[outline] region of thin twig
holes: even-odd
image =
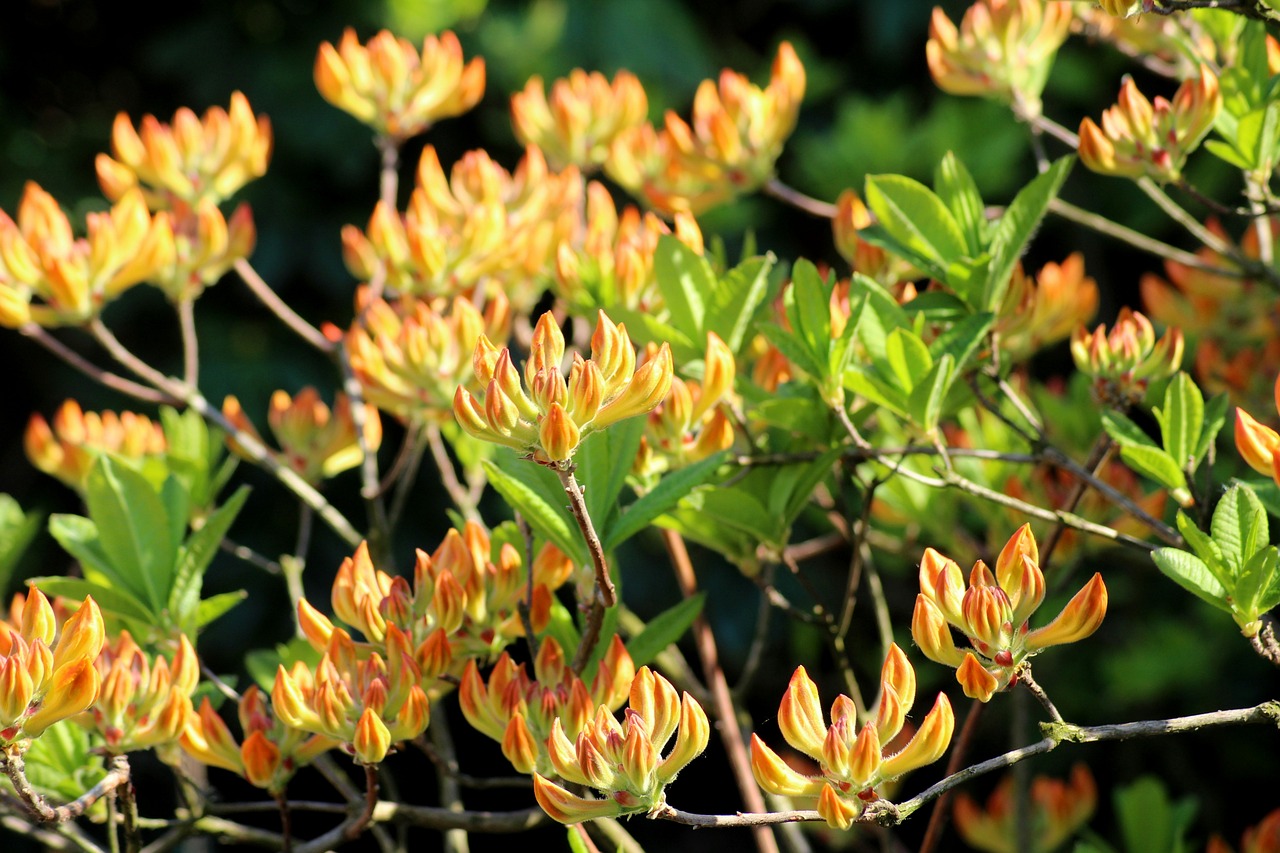
[[[95,365],[51,335],[41,327],[33,323],[26,323],[18,328],[20,334],[33,340],[64,362],[86,376],[104,386],[141,400],[152,403],[173,405],[182,402],[176,398],[105,370]]]
[[[178,399],[231,437],[241,451],[255,463],[266,470],[308,505],[349,545],[356,546],[363,538],[345,517],[295,471],[275,457],[256,437],[238,428],[196,390],[157,371],[126,348],[97,318],[88,326],[91,332],[116,360],[158,389]]]
[[[451,812],[460,813],[465,811],[458,780],[459,766],[446,715],[442,706],[433,716],[428,730],[437,760],[437,777],[440,805]],[[467,832],[460,828],[452,828],[444,831],[444,849],[450,853],[467,853],[469,846]]]
[[[815,217],[833,219],[839,213],[836,205],[813,198],[783,183],[778,178],[772,177],[760,188],[764,194],[779,200]]]
[[[1032,675],[1030,663],[1024,663],[1018,671],[1017,678],[1022,683],[1044,708],[1054,723],[1063,723],[1064,721],[1060,713],[1045,691],[1034,679]]]
[[[1113,444],[1109,436],[1105,432],[1097,438],[1085,464],[1084,469],[1090,472],[1092,479],[1097,480],[1110,460]],[[1060,522],[1054,526],[1040,551],[1039,564],[1043,572],[1048,569],[1054,552],[1066,529],[1065,523]],[[1083,498],[1089,486],[1089,479],[1079,478],[1061,508],[1069,512],[1074,512]]]
[[[366,794],[364,808],[351,824],[345,829],[344,836],[347,840],[353,840],[359,837],[373,820],[374,811],[378,801],[378,777],[376,765],[364,765],[366,781]]]
[[[582,491],[575,478],[572,464],[551,466],[557,475],[570,501],[569,508],[583,535],[591,558],[595,576],[596,589],[605,608],[613,607],[616,603],[616,591],[611,579],[603,549],[586,506]]]
[[[295,312],[288,304],[284,302],[257,272],[246,258],[235,260],[234,268],[240,277],[264,306],[289,328],[310,345],[322,352],[331,353],[337,345],[328,339],[325,335]]]
[[[189,387],[199,387],[199,350],[194,313],[195,298],[181,298],[176,305],[181,333],[183,360],[183,380]]]
[[[428,422],[423,429],[426,442],[439,473],[443,485],[455,507],[469,520],[480,520],[475,502],[460,481],[449,455],[439,425],[433,422]]]

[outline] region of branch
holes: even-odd
[[[234,266],[237,273],[263,305],[289,328],[310,345],[324,353],[332,352],[336,345],[321,332],[305,320],[283,301],[257,272],[247,260],[242,258],[235,261]]]
[[[25,763],[19,751],[0,753],[0,759],[3,763],[5,772],[26,809],[39,821],[45,823],[60,823],[73,820],[81,816],[98,800],[129,781],[130,774],[129,764],[125,756],[112,756],[107,774],[92,788],[70,803],[55,807],[51,806],[31,785],[25,774]]]
[[[89,325],[90,331],[117,361],[158,389],[182,402],[230,436],[243,453],[256,464],[265,469],[315,511],[348,545],[355,546],[364,538],[341,513],[295,471],[272,455],[258,438],[238,428],[204,398],[197,389],[164,375],[140,359],[125,347],[98,318]]]
[[[551,466],[556,473],[570,501],[570,510],[582,533],[590,554],[595,574],[596,589],[605,608],[613,607],[616,603],[616,590],[612,582],[603,549],[586,506],[582,491],[575,478],[572,463],[568,463],[566,468],[556,465]]]
[[[763,194],[772,197],[818,218],[834,219],[838,212],[836,205],[813,198],[783,183],[774,176],[768,180],[761,188]]]
[[[100,368],[55,338],[41,327],[33,323],[26,323],[18,328],[20,334],[35,341],[62,361],[86,376],[104,386],[144,401],[159,404],[176,404],[181,401],[169,395]]]

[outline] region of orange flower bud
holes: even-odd
[[[664,785],[673,780],[679,772],[694,758],[703,753],[709,744],[710,732],[709,720],[700,705],[687,692],[681,695],[681,712],[676,741],[671,751],[662,761],[657,770],[657,782]]]
[[[358,763],[369,765],[380,763],[384,759],[390,748],[392,742],[389,730],[378,714],[372,708],[365,708],[356,725],[352,745],[355,757]]]
[[[558,403],[552,403],[543,420],[539,432],[539,441],[546,458],[552,462],[560,462],[569,458],[580,442],[580,432],[573,420]]]
[[[751,766],[753,775],[757,782],[764,790],[781,796],[794,797],[816,796],[824,783],[822,779],[805,776],[792,769],[765,744],[754,732],[751,741]]]
[[[520,774],[532,774],[537,763],[538,751],[537,745],[522,715],[516,712],[512,717],[507,726],[502,739],[502,749],[505,757]]]
[[[803,666],[799,666],[794,672],[779,707],[778,722],[784,738],[792,746],[816,760],[821,756],[826,731],[816,685],[808,676]]]
[[[1100,626],[1105,616],[1108,598],[1106,587],[1099,573],[1095,573],[1088,583],[1072,598],[1057,617],[1044,627],[1030,632],[1025,639],[1026,648],[1033,652],[1050,646],[1076,642],[1093,634]]]
[[[551,818],[563,824],[570,825],[593,819],[615,817],[623,813],[623,809],[615,802],[609,799],[600,800],[578,797],[540,775],[535,773],[533,777],[535,797],[542,808]]]
[[[1277,465],[1276,460],[1280,445],[1280,433],[1258,422],[1242,408],[1236,408],[1237,415],[1234,433],[1237,450],[1246,463],[1256,471],[1265,475],[1276,476]]]
[[[848,830],[856,819],[862,815],[862,804],[856,800],[849,800],[839,796],[831,784],[824,784],[818,799],[817,810],[819,814],[833,829]]]
[[[37,737],[53,724],[83,711],[95,702],[99,694],[101,678],[93,663],[81,658],[56,671],[39,709],[25,720],[22,726],[23,734],[28,737]]]
[[[972,653],[967,653],[963,661],[959,666],[957,672],[957,680],[961,685],[966,696],[986,703],[1000,686],[996,678],[987,671]]]
[[[897,753],[886,757],[880,769],[880,774],[885,778],[895,778],[913,770],[936,761],[944,754],[950,743],[954,729],[954,714],[946,694],[939,693],[932,708],[906,746]]]

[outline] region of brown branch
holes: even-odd
[[[33,323],[26,323],[18,328],[20,334],[33,340],[64,362],[84,375],[104,386],[146,402],[175,405],[182,402],[173,396],[125,378],[98,367],[51,335],[41,327]]]
[[[1280,667],[1280,642],[1277,638],[1275,629],[1276,623],[1275,618],[1269,615],[1264,615],[1260,618],[1263,624],[1259,631],[1249,639],[1251,645],[1258,654],[1275,665]]]
[[[235,261],[233,268],[262,304],[283,323],[311,346],[323,352],[329,353],[333,351],[336,345],[321,332],[295,312],[292,308],[279,297],[247,260],[242,258]]]
[[[763,193],[813,216],[826,219],[834,219],[838,212],[836,205],[813,198],[783,183],[778,178],[772,177],[760,188]]]
[[[1030,662],[1025,662],[1017,672],[1017,679],[1022,683],[1044,708],[1054,723],[1064,723],[1063,717],[1042,687],[1033,679]]]
[[[616,591],[611,579],[603,549],[586,506],[582,491],[574,475],[574,467],[569,463],[563,467],[559,465],[551,466],[557,475],[570,501],[570,510],[582,533],[592,561],[597,591],[605,607],[613,607],[616,603]]]

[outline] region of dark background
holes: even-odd
[[[384,26],[412,39],[444,27],[455,27],[468,54],[487,58],[486,97],[472,114],[446,121],[406,147],[402,162],[402,202],[424,140],[436,146],[446,167],[468,148],[484,147],[510,167],[520,154],[509,125],[507,99],[534,72],[549,79],[575,68],[635,71],[646,86],[654,119],[667,107],[686,113],[698,82],[728,66],[763,81],[779,39],[791,39],[807,68],[808,88],[799,127],[778,166],[782,180],[828,201],[874,172],[899,172],[928,182],[942,153],[953,148],[967,163],[989,203],[1004,204],[1035,171],[1025,132],[1000,105],[945,95],[932,86],[923,59],[930,3],[817,1],[684,4],[669,0],[579,0],[338,3],[262,0],[167,5],[144,15],[121,4],[29,1],[9,4],[0,22],[0,208],[14,214],[25,181],[41,183],[81,223],[84,211],[103,208],[92,160],[108,147],[111,122],[117,111],[168,119],[177,107],[225,106],[236,88],[275,125],[275,149],[269,173],[240,194],[253,205],[260,239],[252,263],[311,322],[348,323],[354,282],[341,263],[338,233],[343,223],[365,224],[377,194],[377,157],[364,126],[322,101],[310,79],[316,47],[353,25],[363,40]],[[1275,695],[1276,680],[1228,624],[1127,554],[1099,551],[1088,567],[1105,570],[1114,613],[1087,646],[1047,658],[1036,671],[1069,720],[1090,724],[1239,707]],[[1125,744],[1068,748],[1034,762],[1034,770],[1064,776],[1072,760],[1088,761],[1103,788],[1096,829],[1114,839],[1107,791],[1148,772],[1160,775],[1175,796],[1194,795],[1202,802],[1195,837],[1217,828],[1232,838],[1278,803],[1274,787],[1275,734],[1253,728]],[[260,425],[271,390],[317,384],[330,396],[337,377],[331,365],[289,336],[231,276],[198,303],[205,394],[213,402],[234,391]],[[33,410],[49,415],[69,395],[91,408],[148,410],[90,384],[13,332],[0,335],[0,356],[9,366],[0,409],[0,489],[43,511],[77,511],[76,496],[32,469],[21,452],[21,431]],[[203,635],[199,649],[215,670],[235,673],[245,648],[270,646],[291,633],[284,590],[227,557],[209,574],[209,592],[248,587],[250,599]],[[777,255],[837,262],[827,225],[757,196],[705,216],[702,228],[736,246],[747,226]],[[1049,221],[1029,252],[1028,267],[1082,250],[1102,293],[1101,322],[1135,298],[1137,276],[1158,263],[1065,223]],[[1061,54],[1046,97],[1046,113],[1070,127],[1111,103],[1127,61],[1109,48],[1072,40]],[[719,561],[696,551],[709,610],[733,678],[753,631],[756,589]],[[770,655],[748,703],[763,737],[780,745],[773,715],[790,671],[798,661],[817,671],[826,702],[836,695],[836,678],[809,663],[814,637],[775,615]],[[178,328],[159,293],[139,287],[106,311],[106,321],[128,345],[172,372],[178,370]],[[1076,170],[1063,195],[1164,240],[1187,244],[1131,186]],[[241,469],[257,489],[232,536],[268,554],[290,549],[298,511],[269,479]],[[732,811],[737,799],[715,745],[670,790],[673,805],[697,811]],[[622,555],[628,599],[647,615],[677,600],[654,539]],[[406,563],[415,545],[433,550],[448,522],[428,466],[396,545]],[[634,820],[629,825],[643,844],[728,849],[749,843],[745,831],[698,832]],[[979,760],[1031,739],[1032,732],[1009,735],[1011,701],[991,704],[972,758]],[[345,547],[321,528],[311,551],[308,591],[322,603]],[[420,755],[394,759],[406,801],[434,803],[433,783]],[[891,599],[905,648],[912,596],[913,566],[889,561]],[[919,714],[937,688],[950,691],[960,718],[967,704],[948,674],[912,653],[922,684]],[[493,743],[463,738],[462,769],[473,774],[506,772]],[[61,571],[68,560],[44,537],[19,567],[19,577]],[[352,473],[334,482],[330,496],[349,517],[362,518]],[[1197,161],[1192,178],[1203,187],[1234,192],[1216,165]],[[532,797],[468,794],[470,807],[524,807]],[[846,554],[835,554],[820,581],[838,596]],[[58,336],[106,365],[88,337],[70,329]],[[213,781],[232,799],[255,796],[215,769]],[[901,830],[908,848],[917,844],[927,818],[920,815]],[[143,813],[162,814],[161,795],[143,785]],[[941,772],[922,770],[904,789],[916,792]],[[1038,365],[1047,374],[1064,365],[1061,349]],[[474,848],[489,850],[512,840],[475,837]],[[435,835],[419,830],[411,838],[432,850]],[[877,663],[855,650],[868,681]],[[984,796],[995,780],[982,779],[969,789]],[[941,4],[957,21],[966,3]],[[505,512],[496,501],[485,508],[496,522]],[[449,700],[455,733],[465,727]],[[554,845],[562,830],[543,831]]]

